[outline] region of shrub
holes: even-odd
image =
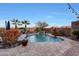
[[[37,32],[41,32],[43,31],[39,28],[36,28],[35,31]]]
[[[73,31],[72,34],[76,36],[77,40],[79,37],[79,31]]]
[[[0,28],[0,37],[2,37],[4,32],[5,32],[5,29]]]
[[[58,34],[57,30],[55,29],[54,29],[52,34],[56,37]]]
[[[18,30],[16,29],[12,29],[10,30],[5,30],[3,37],[3,41],[8,44],[13,44],[17,42],[17,39],[20,34]]]

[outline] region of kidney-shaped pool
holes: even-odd
[[[60,42],[65,40],[60,38],[54,37],[52,37],[48,35],[42,34],[35,34],[30,36],[29,36],[26,38],[30,41],[28,42]]]

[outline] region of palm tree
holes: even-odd
[[[15,29],[19,28],[16,26],[20,24],[20,21],[17,20],[19,19],[13,19],[12,21],[12,25],[13,23],[15,25]]]
[[[23,23],[22,24],[26,25],[25,26],[25,30],[26,32],[27,25],[31,24],[28,22],[30,21],[25,20],[21,22]]]

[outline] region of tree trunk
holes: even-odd
[[[17,29],[17,24],[15,24],[15,29]]]
[[[25,23],[25,33],[26,31],[27,25]]]

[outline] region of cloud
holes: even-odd
[[[46,19],[48,19],[52,18],[52,16],[47,16]]]

